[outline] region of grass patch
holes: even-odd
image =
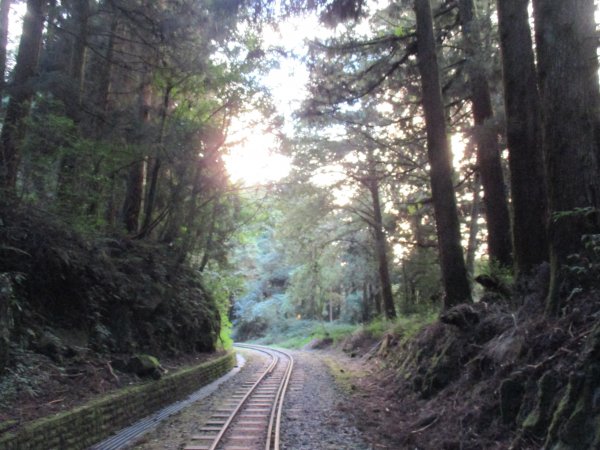
[[[267,335],[261,338],[251,341],[256,344],[269,345],[273,344],[285,348],[296,349],[301,348],[310,342],[315,339],[332,338],[336,342],[353,333],[359,326],[345,323],[335,322],[323,322],[308,320],[287,319],[278,323],[270,329]]]
[[[328,367],[337,384],[340,388],[348,393],[350,393],[356,390],[354,380],[366,374],[366,370],[361,370],[351,369],[347,366],[343,366],[338,359],[327,357],[323,357],[322,359]]]
[[[429,312],[400,317],[397,318],[390,330],[393,334],[400,335],[405,340],[411,338],[419,332],[423,327],[432,323],[438,319],[439,315],[439,311],[427,311]]]
[[[362,325],[358,329],[367,333],[376,340],[382,339],[384,335],[391,333],[404,339],[408,339],[413,336],[425,326],[434,322],[438,317],[438,313],[433,311],[425,313],[413,314],[405,316],[400,316],[393,320],[389,320],[384,318],[378,318],[367,324]]]
[[[286,319],[278,322],[271,327],[265,336],[251,341],[253,343],[265,345],[275,345],[290,349],[300,349],[315,339],[333,338],[334,345],[354,333],[365,332],[377,340],[382,338],[385,334],[390,333],[400,336],[404,339],[408,339],[414,335],[424,326],[431,323],[437,319],[437,312],[431,312],[399,317],[392,321],[380,318],[363,325],[358,325],[339,322],[324,322],[309,320]]]

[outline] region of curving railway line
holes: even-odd
[[[214,412],[211,418],[199,430],[184,450],[279,450],[280,444],[280,425],[285,393],[288,387],[294,364],[293,357],[285,351],[257,345],[235,344],[236,347],[262,353],[268,356],[267,361],[263,367],[252,374],[250,380],[240,386],[223,406]]]

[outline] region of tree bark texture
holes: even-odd
[[[418,66],[421,77],[427,135],[428,159],[431,167],[430,177],[437,231],[441,268],[445,293],[444,307],[447,308],[463,302],[471,302],[470,290],[461,242],[458,216],[452,174],[451,154],[447,137],[444,108],[440,86],[439,73],[433,28],[433,19],[429,0],[415,0],[415,8],[417,23]]]
[[[368,282],[367,285],[367,292],[368,296],[369,308],[378,316],[382,314],[381,303],[379,297],[379,288]]]
[[[475,258],[477,247],[477,236],[479,229],[478,223],[480,206],[480,182],[478,174],[475,174],[475,178],[473,192],[473,201],[471,210],[471,214],[469,230],[469,235],[466,260],[466,265],[468,273],[472,276],[474,272]]]
[[[475,126],[475,138],[477,145],[477,162],[483,188],[485,212],[488,232],[488,249],[490,261],[494,261],[505,267],[512,267],[512,248],[509,211],[497,136],[493,122],[493,111],[489,84],[480,48],[481,34],[475,13],[473,0],[459,0],[458,4],[465,46],[467,72],[469,80],[472,108]]]
[[[70,58],[69,65],[65,70],[69,80],[73,84],[65,89],[63,99],[67,114],[76,124],[81,122],[81,107],[83,95],[83,91],[88,33],[88,21],[90,13],[89,0],[78,0],[71,2],[70,7],[72,11],[71,27],[72,29]],[[73,191],[77,189],[76,183],[77,177],[76,171],[78,166],[78,155],[72,152],[68,152],[61,158],[58,180],[57,194],[61,207],[68,211],[72,208],[71,196]]]
[[[497,0],[502,59],[507,141],[508,145],[513,215],[513,240],[516,277],[526,275],[537,265],[548,260],[547,217],[547,194],[542,147],[541,120],[539,96],[528,12],[529,0]]]
[[[12,292],[12,280],[5,274],[0,274],[0,375],[4,374],[6,368],[9,364],[11,331],[10,310],[10,304]]]
[[[73,20],[74,22],[73,27],[75,32],[72,42],[71,57],[69,70],[69,74],[77,93],[74,97],[75,103],[74,107],[78,110],[81,105],[84,91],[85,74],[88,34],[88,25],[90,14],[90,7],[89,0],[77,0],[73,2]]]
[[[107,131],[107,118],[110,108],[110,101],[111,85],[115,55],[115,43],[116,37],[119,27],[118,17],[112,8],[112,4],[109,5],[109,9],[112,12],[106,51],[101,59],[102,63],[99,70],[98,77],[98,87],[94,97],[96,99],[97,117],[94,122],[95,134],[99,137],[103,136]]]
[[[123,223],[126,229],[130,233],[134,233],[138,231],[140,215],[142,208],[144,189],[144,161],[140,158],[138,161],[134,161],[129,169],[126,185],[126,192],[123,207]],[[150,113],[151,91],[149,83],[145,80],[141,84],[138,100],[138,106],[139,124],[143,127],[149,121]],[[140,143],[144,137],[139,136]]]
[[[543,121],[543,145],[546,163],[546,174],[549,181],[549,207],[551,215],[549,228],[551,275],[547,312],[552,315],[559,311],[561,294],[567,294],[570,289],[564,269],[568,256],[582,251],[582,234],[599,232],[597,208],[600,204],[600,173],[598,169],[598,125],[599,121],[597,45],[594,16],[595,11],[594,0],[534,0],[538,71]],[[575,208],[589,208],[594,214],[576,213]]]
[[[204,243],[204,252],[200,263],[198,269],[201,272],[203,272],[210,261],[214,244],[214,236],[216,228],[216,224],[218,216],[219,202],[216,198],[213,202],[212,215],[211,213],[210,224],[206,236]]]
[[[144,170],[143,161],[135,161],[129,169],[126,182],[126,193],[123,205],[123,210],[122,214],[123,218],[123,223],[127,232],[134,233],[138,230],[139,218],[141,210],[143,192]]]
[[[170,101],[170,97],[172,86],[168,85],[165,89],[163,96],[163,100],[160,112],[160,121],[159,132],[156,143],[156,152],[152,166],[151,174],[149,182],[149,187],[144,210],[144,217],[140,233],[140,237],[145,237],[149,234],[153,216],[159,177],[162,163],[161,156],[162,149],[166,127],[167,114]]]
[[[10,7],[13,0],[0,0],[0,99],[4,93],[6,74],[7,51],[8,37],[8,32]]]
[[[392,291],[389,270],[387,251],[387,241],[384,231],[378,182],[374,168],[372,157],[369,162],[371,166],[368,183],[372,201],[374,225],[375,248],[377,257],[379,275],[382,291],[383,309],[386,318],[391,319],[396,318],[396,313]]]
[[[29,104],[35,91],[31,82],[36,73],[45,17],[46,0],[27,0],[27,11],[23,23],[23,29],[14,71],[13,84],[0,138],[0,189],[5,189],[7,193],[14,193],[20,157],[19,145],[22,133],[22,121],[28,115],[30,108]]]

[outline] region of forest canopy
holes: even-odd
[[[371,413],[379,433],[413,448],[509,448],[599,449],[600,261],[600,95],[598,68],[598,4],[591,0],[0,0],[0,420],[0,434],[44,412],[62,409],[82,391],[101,392],[147,375],[159,379],[165,372],[158,359],[178,367],[230,348],[233,340],[315,348],[340,343],[351,358],[363,354],[373,370],[362,381],[366,392],[379,393],[382,408],[359,390],[352,409]],[[149,372],[132,369],[141,360],[152,363]],[[269,167],[262,179],[254,172],[264,163]]]
[[[555,3],[535,0],[531,18],[525,1],[454,0],[434,1],[227,1],[4,1],[0,2],[0,69],[4,74],[0,170],[4,215],[15,208],[36,208],[90,239],[116,238],[168,250],[169,259],[192,270],[219,294],[222,314],[242,323],[276,317],[359,321],[451,307],[482,296],[473,280],[504,298],[511,280],[522,281],[550,263],[551,273],[546,313],[554,316],[579,287],[573,283],[573,267],[592,260],[583,272],[594,272],[598,225],[597,66],[593,1]],[[271,134],[293,166],[287,178],[251,189],[232,181],[224,161],[236,144],[229,132],[245,113],[260,114],[252,119]],[[264,81],[287,57],[307,69],[306,97],[291,118],[274,99]],[[285,46],[286,23],[293,17],[316,18],[325,26],[303,51]],[[9,57],[9,10],[21,5],[27,7],[14,60]],[[6,231],[3,252],[24,251]],[[265,41],[266,29],[281,31],[282,42]]]

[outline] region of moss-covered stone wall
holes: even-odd
[[[235,364],[235,354],[231,352],[223,356],[195,367],[189,368],[164,377],[162,379],[123,389],[70,411],[37,420],[15,433],[8,433],[0,438],[0,450],[66,450],[85,449],[109,436],[116,431],[127,426],[159,409],[185,397],[229,371]]]

